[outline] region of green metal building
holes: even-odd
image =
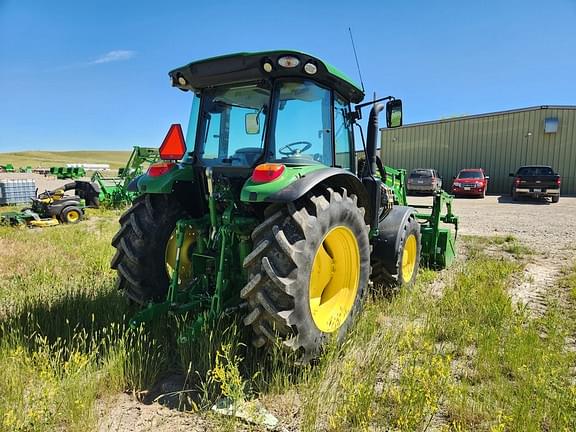
[[[488,194],[509,194],[512,180],[508,175],[522,165],[537,164],[549,165],[562,176],[561,195],[576,195],[576,106],[538,106],[529,108],[453,118],[430,122],[410,124],[397,129],[381,129],[381,157],[386,165],[405,168],[409,170],[416,168],[436,168],[444,180],[444,188],[448,191],[453,177],[463,168],[483,168],[490,177]]]

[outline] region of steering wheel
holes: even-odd
[[[283,146],[277,151],[284,156],[291,156],[300,154],[305,151],[311,148],[313,144],[308,141],[296,141]],[[296,146],[302,146],[302,148],[293,148]]]

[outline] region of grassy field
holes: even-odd
[[[16,168],[27,166],[38,167],[64,166],[68,163],[91,163],[110,164],[111,169],[116,169],[125,165],[131,151],[68,151],[58,152],[36,151],[28,151],[24,152],[0,153],[0,165],[4,165],[10,163]]]
[[[110,240],[117,228],[118,212],[93,210],[85,223],[37,230],[0,228],[0,431],[95,430],[101,415],[97,407],[126,391],[142,397],[158,379],[171,374],[186,376],[181,392],[176,395],[182,407],[210,422],[214,430],[236,430],[247,425],[208,413],[207,409],[222,395],[236,402],[257,397],[294,430],[412,430],[555,431],[576,429],[576,388],[574,378],[575,352],[566,349],[566,338],[576,335],[576,267],[568,268],[557,286],[567,297],[549,306],[545,315],[532,320],[523,308],[514,307],[507,293],[507,286],[522,277],[524,261],[530,254],[512,238],[466,238],[468,258],[438,280],[438,274],[422,269],[417,287],[390,297],[372,296],[357,324],[343,345],[332,344],[315,366],[294,366],[289,355],[277,348],[265,353],[248,348],[244,343],[247,339],[241,324],[229,318],[206,330],[203,337],[193,345],[177,345],[173,337],[182,323],[171,318],[151,328],[131,330],[125,323],[134,310],[115,291],[115,274],[108,268],[113,251]],[[486,247],[502,253],[484,255]]]

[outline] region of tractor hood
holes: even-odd
[[[358,103],[363,100],[364,94],[360,87],[351,79],[333,66],[308,54],[291,50],[274,51],[251,53],[238,53],[200,60],[173,70],[169,73],[173,86],[185,91],[190,90],[200,90],[208,87],[225,85],[283,77],[295,77],[313,79],[320,83],[333,88],[353,103]],[[285,61],[278,61],[284,58]]]

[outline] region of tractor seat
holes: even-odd
[[[238,159],[238,164],[244,166],[252,166],[255,162],[262,154],[262,149],[258,147],[248,147],[237,149],[231,159],[236,162],[236,159]]]
[[[75,195],[64,195],[63,197],[55,201],[54,202],[54,203],[58,203],[70,201],[73,201],[77,203],[80,203],[81,198],[79,196]]]

